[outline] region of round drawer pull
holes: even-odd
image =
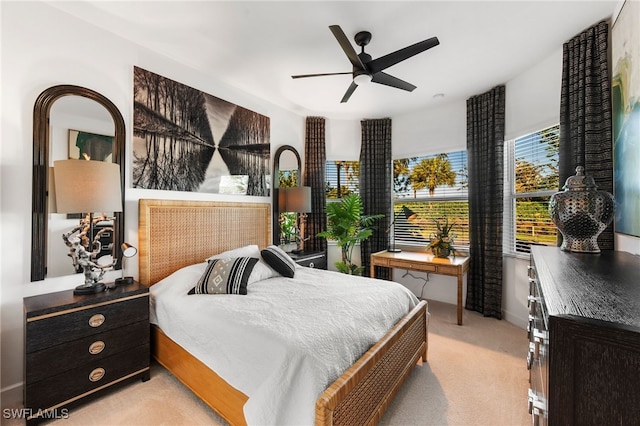
[[[104,377],[105,373],[105,369],[103,368],[97,368],[93,370],[92,370],[89,375],[89,380],[92,382],[96,382],[100,380]]]
[[[309,265],[310,268],[314,268],[315,264],[314,266],[314,262],[310,262]]]
[[[95,328],[100,326],[104,323],[105,319],[104,315],[102,314],[96,314],[90,317],[88,322],[91,327]]]
[[[90,354],[95,355],[101,353],[104,349],[106,345],[103,341],[98,340],[94,342],[90,345],[88,349]]]

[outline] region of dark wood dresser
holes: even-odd
[[[68,412],[67,406],[73,402],[86,399],[115,384],[139,378],[145,381],[149,379],[150,353],[149,296],[147,287],[136,282],[93,295],[74,295],[72,290],[63,291],[24,298],[25,342],[25,371],[24,400],[27,416],[27,424],[35,424],[44,419],[64,417]]]
[[[567,425],[627,425],[638,424],[640,417],[640,257],[623,252],[603,252],[599,254],[586,254],[565,252],[555,247],[532,247],[529,271],[529,352],[527,362],[530,373],[529,408],[534,424]]]

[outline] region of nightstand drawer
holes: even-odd
[[[148,321],[149,313],[148,302],[148,293],[131,296],[127,299],[119,299],[90,307],[58,312],[51,314],[27,318],[26,332],[29,337],[26,343],[26,352],[30,353],[63,343],[115,329],[135,322]]]
[[[93,361],[100,360],[135,347],[149,343],[150,335],[149,324],[146,320],[123,327],[115,329],[99,334],[89,336],[70,342],[55,346],[39,351],[26,354],[26,360],[29,367],[26,372],[27,383],[31,383],[50,377]]]
[[[313,268],[322,269],[326,269],[327,265],[326,256],[322,255],[319,255],[315,257],[311,257],[303,259],[296,261],[296,263],[302,266]]]
[[[327,269],[327,257],[324,251],[310,251],[306,252],[288,253],[291,257],[297,264],[301,266],[319,269]]]
[[[142,373],[148,372],[150,359],[149,345],[146,344],[101,360],[97,360],[81,366],[73,365],[73,369],[68,371],[38,382],[27,384],[25,406],[31,409],[34,413],[41,409],[46,409],[59,404],[72,402],[70,400],[85,396],[106,386]]]

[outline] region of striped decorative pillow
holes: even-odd
[[[239,257],[237,258],[213,259],[209,261],[205,271],[194,288],[188,294],[234,294],[247,295],[247,282],[252,271],[259,259],[251,257]]]
[[[296,268],[296,264],[290,256],[280,248],[272,244],[261,251],[261,255],[264,261],[275,270],[282,275],[286,277],[293,278]]]

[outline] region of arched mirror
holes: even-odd
[[[286,228],[291,226],[295,226],[295,223],[290,223],[293,217],[282,217],[281,213],[285,214],[281,209],[280,188],[291,187],[296,187],[301,185],[301,173],[302,171],[300,155],[295,148],[289,145],[284,145],[279,147],[275,153],[272,178],[273,182],[273,193],[272,197],[273,207],[272,233],[273,237],[273,244],[278,245],[288,242],[288,238],[282,238],[285,232],[281,232],[282,227]]]
[[[112,139],[110,152],[97,154],[101,161],[111,161],[120,165],[120,180],[123,211],[114,213],[115,220],[113,224],[112,255],[117,261],[114,269],[121,269],[121,244],[124,239],[124,215],[125,175],[124,171],[125,143],[125,129],[124,120],[120,112],[110,100],[93,90],[73,85],[58,85],[45,90],[39,96],[34,105],[33,137],[32,226],[31,281],[43,280],[47,276],[73,274],[72,263],[66,255],[68,251],[56,228],[62,226],[57,218],[49,220],[52,216],[48,210],[49,200],[49,170],[55,160],[63,160],[74,156],[72,139],[79,133],[104,136]],[[54,250],[64,254],[64,260],[53,255],[48,248],[50,234],[60,238],[60,250]],[[59,262],[64,262],[60,268]]]

